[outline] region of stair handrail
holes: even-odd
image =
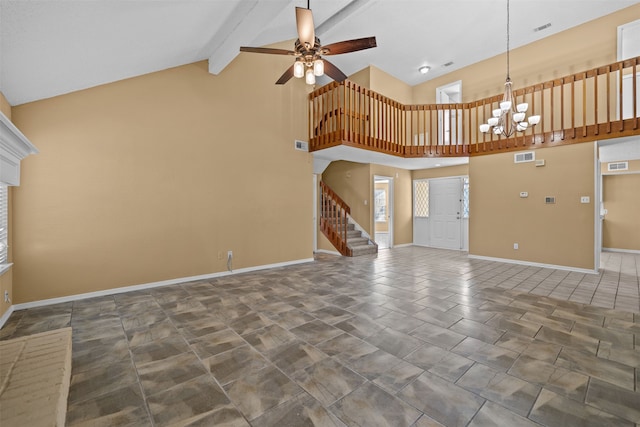
[[[365,149],[405,158],[438,157],[466,157],[502,152],[547,147],[629,136],[640,135],[640,56],[638,56],[513,90],[516,102],[529,104],[531,113],[543,117],[540,123],[508,138],[479,132],[479,125],[486,122],[502,98],[502,93],[471,102],[448,104],[425,104],[405,105],[351,81],[333,82],[316,90],[309,94],[309,151],[315,151],[343,145]]]
[[[340,253],[345,256],[352,256],[351,250],[347,244],[348,219],[350,214],[350,207],[324,182],[320,180],[320,198],[320,227],[322,232]]]

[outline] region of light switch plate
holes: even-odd
[[[586,204],[590,203],[590,197],[588,196],[581,196],[580,202],[584,204]]]
[[[520,197],[523,198],[527,198],[528,196],[528,192],[520,192]]]

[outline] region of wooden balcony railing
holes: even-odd
[[[528,115],[540,114],[542,120],[539,124],[507,139],[490,133],[484,134],[479,131],[479,125],[486,122],[502,99],[502,94],[469,103],[405,105],[349,81],[338,83],[334,82],[316,90],[309,95],[309,130],[310,152],[340,145],[347,145],[403,157],[457,157],[592,141],[640,134],[638,123],[640,92],[638,81],[640,57],[637,57],[513,91],[517,103],[525,102],[529,104]]]
[[[350,213],[350,207],[329,187],[322,181],[320,183],[321,192],[320,217],[320,229],[327,238],[338,250],[344,256],[352,256],[351,250],[347,245],[347,234],[348,216]]]

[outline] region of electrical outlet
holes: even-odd
[[[520,249],[519,248],[519,244],[518,243],[514,243],[513,245],[513,249],[516,250]]]

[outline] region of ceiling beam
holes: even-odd
[[[325,33],[359,10],[368,5],[372,5],[377,0],[352,0],[345,6],[337,12],[327,19],[315,29],[316,35],[321,35]]]
[[[253,39],[259,35],[262,30],[286,8],[291,6],[295,1],[289,0],[244,0],[238,2],[231,14],[203,49],[204,54],[209,56],[208,62],[209,72],[216,75],[222,71],[239,53],[239,47],[251,43]]]

